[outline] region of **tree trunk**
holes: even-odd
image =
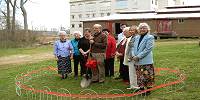
[[[14,4],[12,5],[13,9],[12,24],[12,34],[16,33],[15,32],[15,18],[16,6],[16,1],[18,0],[14,0]]]
[[[28,26],[27,17],[27,13],[25,8],[24,5],[27,1],[27,0],[26,1],[22,0],[21,0],[20,5],[21,10],[23,14],[24,22],[24,29],[27,33],[28,31]]]
[[[7,29],[10,33],[11,28],[10,19],[10,0],[5,0],[5,1],[7,5],[7,10],[6,23],[7,23],[6,26]]]

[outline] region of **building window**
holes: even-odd
[[[75,24],[71,24],[71,28],[75,28]]]
[[[184,19],[178,19],[178,23],[184,23]]]
[[[90,14],[86,14],[86,17],[89,18],[90,16]]]
[[[73,10],[75,7],[75,5],[71,4],[73,5],[70,5]]]
[[[128,1],[126,0],[116,0],[116,5],[115,5],[117,9],[124,9],[128,7]]]
[[[137,5],[137,0],[132,0],[131,3],[132,1],[133,5]]]
[[[155,0],[155,5],[158,5],[158,0]]]
[[[84,5],[82,4],[78,4],[79,7],[82,7]]]
[[[103,13],[100,14],[102,18],[104,15],[104,13]]]
[[[79,19],[83,18],[82,17],[82,14],[79,14]]]
[[[107,16],[110,16],[110,13],[107,13]]]
[[[73,15],[71,15],[72,19],[74,19],[76,17]]]
[[[92,15],[93,19],[95,17],[95,13],[93,13]]]
[[[81,22],[79,25],[79,28],[83,27],[82,26]]]

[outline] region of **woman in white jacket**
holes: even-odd
[[[130,27],[129,30],[129,35],[127,35],[128,39],[127,40],[126,47],[125,51],[124,64],[125,65],[129,66],[129,73],[130,87],[126,88],[129,89],[137,89],[139,88],[137,84],[137,78],[135,69],[134,65],[134,61],[129,59],[131,58],[130,57],[134,56],[133,55],[131,51],[133,50],[133,44],[135,35],[138,33],[137,28],[138,27],[134,25]]]

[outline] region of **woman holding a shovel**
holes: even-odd
[[[78,44],[78,48],[81,54],[80,62],[81,70],[81,76],[85,75],[86,74],[86,70],[86,66],[85,66],[89,55],[90,49],[90,45],[89,41],[91,36],[91,31],[88,29],[86,29],[83,35],[84,35],[80,40]],[[87,71],[88,71],[88,75],[89,73],[91,77],[91,70],[89,69]]]

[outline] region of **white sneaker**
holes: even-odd
[[[128,86],[127,90],[130,90],[135,88],[129,87]]]
[[[136,86],[132,87],[128,87],[127,90],[136,89],[140,89],[140,87],[134,87]]]

